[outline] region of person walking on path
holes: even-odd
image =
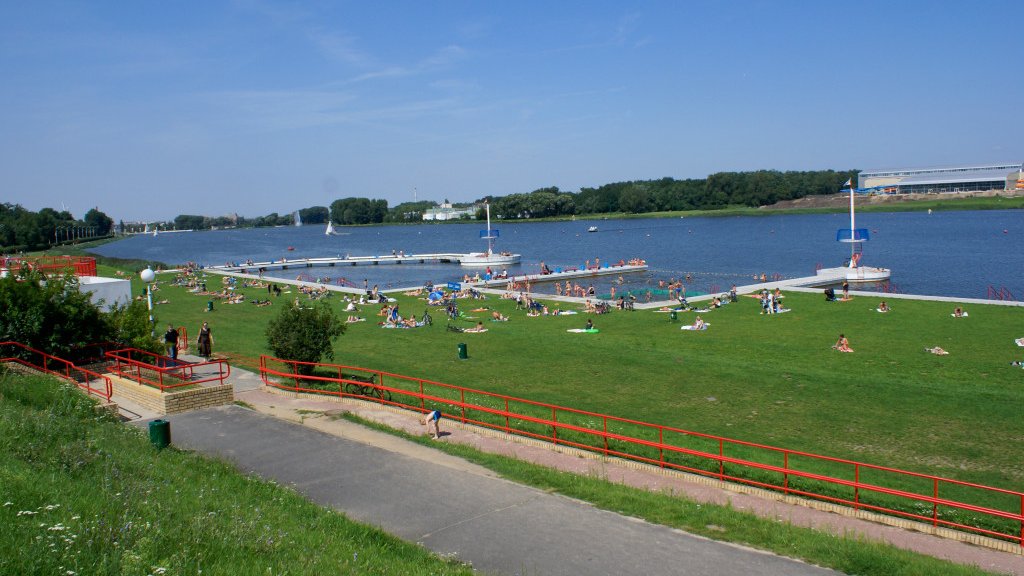
[[[202,326],[198,334],[197,341],[198,351],[199,355],[207,359],[211,356],[213,341],[211,332],[207,322],[203,322]]]
[[[433,410],[425,415],[420,421],[421,425],[428,426],[428,432],[429,430],[429,422],[433,423],[434,430],[432,434],[432,439],[439,439],[440,435],[439,426],[439,421],[441,418],[441,412],[438,410]]]
[[[171,324],[168,324],[164,337],[167,354],[171,359],[177,359],[179,333],[175,330]]]

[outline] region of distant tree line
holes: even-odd
[[[751,172],[720,172],[703,179],[663,179],[612,183],[593,188],[585,187],[578,192],[561,191],[556,187],[542,188],[529,193],[518,193],[500,197],[486,197],[480,200],[489,202],[492,217],[506,219],[555,217],[582,214],[626,213],[637,214],[650,212],[721,209],[730,206],[760,206],[811,195],[835,194],[849,178],[856,178],[857,170],[786,171],[762,170]],[[95,208],[86,213],[82,220],[77,220],[68,212],[45,208],[37,212],[28,211],[18,204],[0,204],[0,245],[5,251],[40,250],[56,244],[110,235],[114,220]],[[390,209],[386,200],[355,197],[334,200],[329,206],[312,206],[298,210],[302,224],[325,224],[329,218],[337,225],[356,225],[421,221],[424,212],[438,205],[432,201],[405,202]],[[294,224],[294,214],[271,214],[248,219],[237,215],[215,217],[182,214],[174,218],[173,223],[159,223],[160,227],[201,230],[215,228],[285,226]],[[484,218],[481,209],[476,217]]]
[[[534,218],[582,214],[622,213],[639,214],[648,212],[721,209],[730,206],[746,206],[755,207],[808,196],[837,193],[848,178],[856,178],[856,171],[789,171],[785,172],[765,170],[753,172],[725,172],[713,174],[704,179],[677,180],[670,178],[655,180],[612,183],[595,188],[584,187],[577,193],[560,191],[557,187],[542,188],[527,194],[515,194],[496,198],[488,197],[492,216],[507,219]]]
[[[0,247],[5,251],[25,251],[42,250],[54,245],[107,236],[112,232],[113,220],[96,208],[89,210],[80,221],[67,211],[57,211],[51,208],[44,208],[37,212],[30,211],[17,204],[0,203]]]

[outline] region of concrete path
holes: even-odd
[[[505,481],[483,469],[425,447],[340,420],[317,418],[320,429],[288,422],[235,405],[170,416],[173,444],[230,459],[242,469],[293,487],[315,501],[440,553],[455,556],[487,573],[545,575],[607,574],[694,575],[821,575],[835,572],[747,548],[717,542],[597,509],[585,503]]]

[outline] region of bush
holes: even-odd
[[[269,349],[279,358],[314,363],[324,358],[333,359],[333,344],[337,337],[344,333],[346,327],[326,303],[320,302],[311,307],[288,306],[283,308],[276,318],[271,320],[266,331]],[[307,374],[312,372],[313,366],[301,366],[298,373]]]

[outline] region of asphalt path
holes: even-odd
[[[169,421],[174,445],[230,460],[242,470],[295,488],[312,500],[441,554],[454,556],[486,573],[535,576],[556,575],[780,575],[791,576],[837,574],[833,571],[751,549],[707,539],[595,508],[589,504],[503,480],[485,469],[425,447],[342,421],[336,434],[264,415],[238,406],[225,406],[164,417]]]

